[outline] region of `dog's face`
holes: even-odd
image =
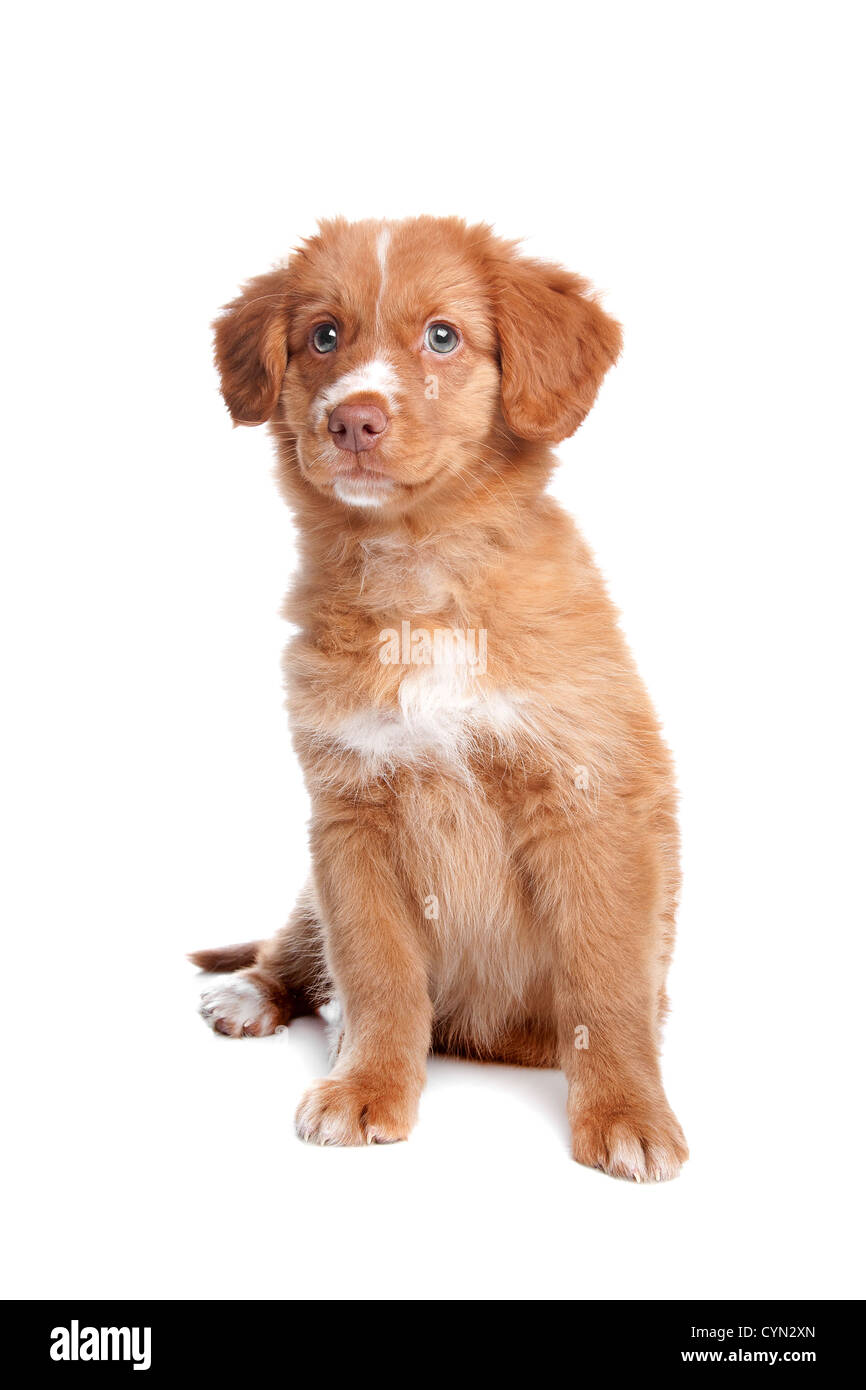
[[[620,350],[620,329],[587,293],[585,282],[555,266],[526,260],[483,227],[467,227],[456,219],[419,218],[404,222],[328,223],[295,254],[288,266],[253,280],[216,323],[216,358],[227,403],[236,423],[258,424],[268,420],[293,441],[298,467],[311,486],[343,507],[401,511],[478,466],[482,456],[504,456],[517,438],[558,441],[574,431],[588,412],[605,371]]]

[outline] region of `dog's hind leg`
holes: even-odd
[[[312,891],[305,889],[287,925],[269,941],[191,953],[189,959],[205,971],[234,972],[204,992],[200,1012],[205,1021],[216,1031],[228,1036],[267,1036],[299,1015],[312,1013],[330,998],[330,986],[323,957],[321,928]]]
[[[659,1030],[663,975],[670,952],[673,929],[673,841],[659,835],[659,821],[644,812],[639,801],[609,796],[591,816],[577,820],[555,806],[535,806],[523,818],[521,852],[539,923],[556,947],[553,1014],[559,1040],[561,1065],[568,1082],[568,1109],[576,1161],[624,1179],[638,1182],[674,1178],[689,1155],[685,1138],[666,1098],[660,1071]]]

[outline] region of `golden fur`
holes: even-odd
[[[226,401],[236,423],[269,423],[278,448],[278,480],[300,526],[301,567],[286,607],[298,630],[285,656],[291,721],[313,806],[311,882],[287,927],[270,942],[193,956],[204,968],[242,971],[206,996],[204,1013],[221,1032],[262,1033],[335,997],[343,1011],[335,1069],[307,1093],[297,1113],[304,1138],[346,1144],[405,1139],[414,1121],[430,1048],[494,1060],[564,1068],[574,1156],[615,1175],[640,1180],[674,1176],[688,1152],[660,1080],[658,1049],[679,879],[675,795],[669,757],[595,564],[570,519],[544,491],[555,460],[549,447],[579,427],[620,348],[620,331],[577,275],[522,257],[485,227],[421,217],[397,224],[328,222],[282,267],[252,281],[216,323],[216,354]],[[366,453],[335,444],[333,412],[337,399],[383,411],[389,423]],[[486,634],[486,662],[430,661],[423,633]],[[439,356],[424,337],[430,323],[451,325],[460,338],[455,352]],[[337,349],[320,353],[312,336],[322,324],[334,329]],[[401,659],[382,658],[396,632]]]

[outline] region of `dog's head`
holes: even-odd
[[[328,222],[281,268],[252,280],[216,321],[216,358],[225,399],[236,424],[274,423],[280,435],[293,441],[298,468],[314,489],[346,506],[404,511],[451,480],[478,468],[481,456],[512,456],[517,440],[557,442],[574,432],[590,410],[605,372],[619,354],[620,326],[600,309],[584,280],[554,265],[527,259],[483,226],[468,227],[458,219],[421,218],[400,222]]]

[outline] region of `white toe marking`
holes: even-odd
[[[245,1025],[256,1024],[261,1025],[270,1023],[271,1017],[270,1005],[260,989],[253,981],[235,976],[226,976],[225,980],[202,995],[202,1006],[200,1012],[210,1026],[214,1027],[218,1019],[233,1029],[243,1030]]]
[[[673,1152],[659,1146],[647,1145],[646,1154],[643,1146],[637,1137],[620,1133],[612,1137],[610,1143],[608,1171],[626,1175],[636,1183],[651,1181],[666,1181],[676,1177],[681,1169],[681,1164]]]

